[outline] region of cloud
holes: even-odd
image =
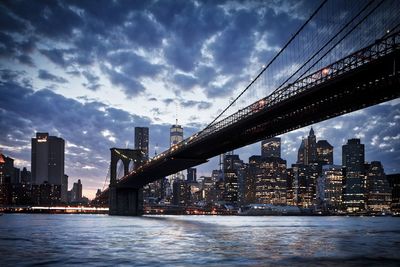
[[[175,74],[173,78],[173,82],[179,86],[180,86],[181,89],[186,91],[189,90],[197,84],[197,79],[192,76],[183,74]]]
[[[40,69],[38,73],[38,77],[43,80],[45,80],[58,83],[65,83],[69,82],[67,80],[63,78],[52,74],[46,71],[47,70]]]
[[[197,109],[201,110],[205,110],[210,108],[212,105],[212,103],[204,101],[200,101],[189,100],[185,101],[182,101],[181,100],[180,105],[185,108],[197,107]]]
[[[95,75],[90,72],[85,70],[86,71],[82,71],[82,75],[85,77],[88,82],[89,83],[83,83],[84,86],[89,89],[93,91],[97,91],[100,87],[101,85],[98,83],[100,79],[99,77]]]
[[[107,58],[110,64],[115,68],[119,67],[124,74],[137,78],[144,77],[153,77],[159,73],[163,69],[161,65],[154,64],[150,63],[143,57],[131,52],[118,52],[110,54]]]
[[[39,50],[42,54],[46,56],[49,60],[58,65],[64,67],[68,64],[65,63],[67,63],[65,59],[64,58],[64,52],[66,52],[66,50],[62,49],[52,49],[48,50],[43,49]]]
[[[150,126],[151,122],[149,118],[134,115],[120,109],[114,108],[101,103],[92,101],[83,103],[64,97],[49,90],[41,90],[35,91],[29,88],[24,88],[13,81],[0,83],[0,94],[4,97],[0,97],[0,128],[4,129],[0,139],[0,146],[5,154],[15,158],[30,162],[30,138],[34,136],[36,131],[48,132],[52,135],[58,135],[66,140],[68,150],[66,157],[66,172],[72,181],[80,178],[85,180],[89,177],[105,177],[109,160],[109,148],[114,147],[124,147],[128,142],[129,148],[133,146],[134,126]],[[152,124],[150,132],[152,148],[157,143],[161,150],[167,149],[169,142],[169,136],[164,134],[169,132],[169,125],[156,125]],[[84,166],[92,166],[96,167],[83,178],[81,170]],[[90,185],[99,187],[102,179],[97,179],[100,184]],[[186,128],[192,132],[191,128]]]
[[[103,66],[102,69],[103,73],[107,74],[113,84],[121,87],[126,96],[129,98],[136,96],[145,91],[145,88],[140,82],[133,78],[125,74]]]
[[[5,2],[5,6],[9,9],[8,11],[19,17],[19,18],[29,22],[37,34],[44,36],[58,39],[71,37],[73,30],[80,27],[83,23],[82,18],[66,5],[61,2],[54,2],[50,3],[44,2],[29,2],[21,4],[21,3],[15,1]]]

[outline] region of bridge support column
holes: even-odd
[[[124,175],[127,175],[129,172],[129,163],[132,161],[138,165],[135,166],[138,166],[144,161],[143,152],[140,150],[122,149],[115,148],[111,148],[110,174],[109,197],[109,215],[118,215],[135,216],[139,216],[143,214],[143,189],[141,188],[122,187],[118,186],[117,175],[117,163],[120,159],[122,161],[124,168]]]
[[[110,196],[109,215],[114,215],[135,216],[139,216],[143,214],[143,190],[135,188],[122,188],[110,187],[109,190]]]

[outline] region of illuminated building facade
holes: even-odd
[[[180,180],[175,180],[173,184],[173,199],[172,203],[175,205],[184,206],[186,206],[190,204],[190,200],[191,190],[190,185],[187,184],[186,181]]]
[[[2,154],[0,154],[0,184],[4,184],[9,183],[13,180],[14,174],[14,159],[13,159]]]
[[[135,127],[135,141],[134,146],[135,144],[135,149],[138,149],[142,150],[145,155],[145,158],[148,159],[149,157],[149,128],[147,127]]]
[[[247,179],[248,183],[246,183],[245,199],[246,203],[271,204],[282,205],[286,205],[287,201],[287,193],[286,189],[287,182],[286,161],[276,157],[263,158],[260,156],[253,156],[249,158],[249,163],[247,173]]]
[[[292,164],[293,180],[293,189],[294,203],[299,206],[304,208],[308,208],[312,206],[314,201],[316,178],[310,174],[310,168],[308,165],[300,164]]]
[[[397,174],[391,174],[387,175],[387,178],[389,182],[392,192],[392,199],[391,206],[391,210],[393,213],[394,214],[400,214],[400,173],[395,173]]]
[[[365,168],[364,164],[365,158],[365,153],[364,144],[361,144],[360,139],[349,139],[346,145],[342,145],[342,164],[344,168],[344,197],[343,202],[345,206],[347,212],[351,213],[356,212],[360,212],[365,210]]]
[[[391,199],[392,196],[388,181],[387,181],[382,164],[378,161],[372,161],[369,165],[366,172],[367,188],[366,192],[367,198],[367,210],[371,213],[380,213],[390,211]]]
[[[32,183],[39,185],[44,183],[45,181],[52,185],[57,185],[61,186],[61,200],[65,202],[67,201],[67,186],[64,179],[64,162],[65,144],[64,139],[53,136],[51,136],[47,133],[36,133],[36,138],[32,138],[31,164],[32,178]]]
[[[317,162],[318,158],[317,157],[317,149],[316,136],[315,136],[313,128],[311,127],[308,137],[305,139],[303,138],[302,142],[299,148],[298,153],[297,164],[300,164],[307,165],[311,163]]]
[[[326,140],[319,140],[316,145],[317,155],[317,161],[323,163],[323,164],[332,165],[333,163],[333,146],[329,144]]]
[[[273,138],[267,139],[262,141],[261,144],[261,156],[264,158],[268,157],[272,157],[281,158],[281,138],[279,137],[275,137]]]
[[[341,210],[342,206],[342,201],[343,179],[343,175],[342,166],[338,165],[325,165],[322,170],[322,174],[318,180],[318,184],[317,189],[319,198],[322,202],[325,208],[329,211],[337,212],[337,211]]]
[[[171,126],[170,131],[170,146],[172,147],[177,144],[183,141],[183,129],[181,125],[178,125],[176,122],[176,124]]]

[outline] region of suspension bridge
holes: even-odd
[[[315,123],[400,97],[400,18],[398,1],[345,1],[343,6],[338,6],[337,1],[323,1],[273,58],[267,64],[263,65],[257,74],[237,97],[208,125],[204,129],[145,162],[140,152],[126,156],[127,160],[138,162],[131,171],[126,166],[123,178],[117,179],[115,165],[121,153],[116,153],[117,149],[111,149],[112,156],[110,168],[110,185],[101,195],[109,197],[110,214],[127,215],[140,215],[142,202],[141,189],[145,185],[177,172],[206,162],[210,158],[225,152],[235,149]],[[259,98],[259,92],[265,96]],[[340,17],[340,22],[334,21]]]

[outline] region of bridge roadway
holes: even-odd
[[[214,124],[159,155],[119,180],[116,186],[120,188],[140,188],[149,183],[182,170],[204,163],[213,156],[254,143],[263,139],[273,137],[305,126],[396,98],[400,96],[400,33],[397,32],[328,66],[260,100],[230,116]]]

